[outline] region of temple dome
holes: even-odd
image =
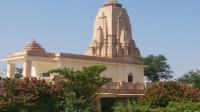
[[[46,52],[44,48],[38,43],[34,40],[36,39],[33,39],[32,42],[28,43],[24,48],[23,50],[26,51],[31,51],[42,52]]]

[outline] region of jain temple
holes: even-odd
[[[105,76],[112,78],[113,82],[110,83],[104,87],[107,91],[103,93],[98,97],[96,103],[100,111],[101,103],[101,98],[110,97],[116,97],[116,106],[120,100],[120,102],[125,102],[128,98],[137,97],[144,94],[145,87],[147,89],[148,84],[144,82],[144,68],[147,67],[140,59],[141,56],[140,51],[132,37],[132,31],[129,16],[126,10],[121,6],[123,5],[114,0],[108,0],[98,11],[94,22],[93,35],[88,47],[86,50],[84,55],[65,53],[59,53],[61,52],[54,53],[45,51],[45,48],[38,43],[34,40],[27,44],[21,51],[9,54],[6,58],[1,61],[7,61],[7,77],[11,78],[15,78],[15,64],[22,64],[23,68],[23,77],[42,77],[47,80],[53,77],[57,80],[62,79],[58,76],[54,75],[54,76],[46,74],[46,71],[53,69],[66,67],[67,68],[82,69],[83,66],[101,65],[105,65],[108,69],[100,75]]]

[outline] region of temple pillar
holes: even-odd
[[[101,98],[97,98],[97,108],[98,112],[101,112]]]
[[[23,63],[23,77],[31,77],[31,76],[32,62],[30,61],[26,61],[24,62]]]
[[[9,63],[7,65],[7,77],[10,78],[15,78],[15,64]]]

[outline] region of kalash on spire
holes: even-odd
[[[132,33],[131,24],[126,9],[122,8],[122,4],[119,3],[115,0],[109,0],[105,3],[104,3],[102,8],[100,8],[98,12],[94,23],[93,36],[93,37],[88,49],[86,51],[85,55],[101,57],[114,58],[130,59],[139,60],[141,56],[140,57],[140,52],[132,38]]]

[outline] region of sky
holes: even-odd
[[[6,58],[7,54],[10,53],[21,51],[27,43],[31,42],[34,39],[44,47],[47,52],[60,52],[78,54],[84,54],[89,45],[93,35],[93,24],[98,10],[106,0],[0,0],[0,59]],[[200,69],[200,0],[118,0],[128,12],[132,27],[133,38],[141,52],[141,56],[147,56],[151,54],[156,55],[163,54],[168,60],[166,61],[170,64],[171,68],[174,72],[173,77],[177,78],[183,75],[183,74],[192,70]],[[0,62],[0,72],[4,73],[3,71],[6,67],[6,62]]]

